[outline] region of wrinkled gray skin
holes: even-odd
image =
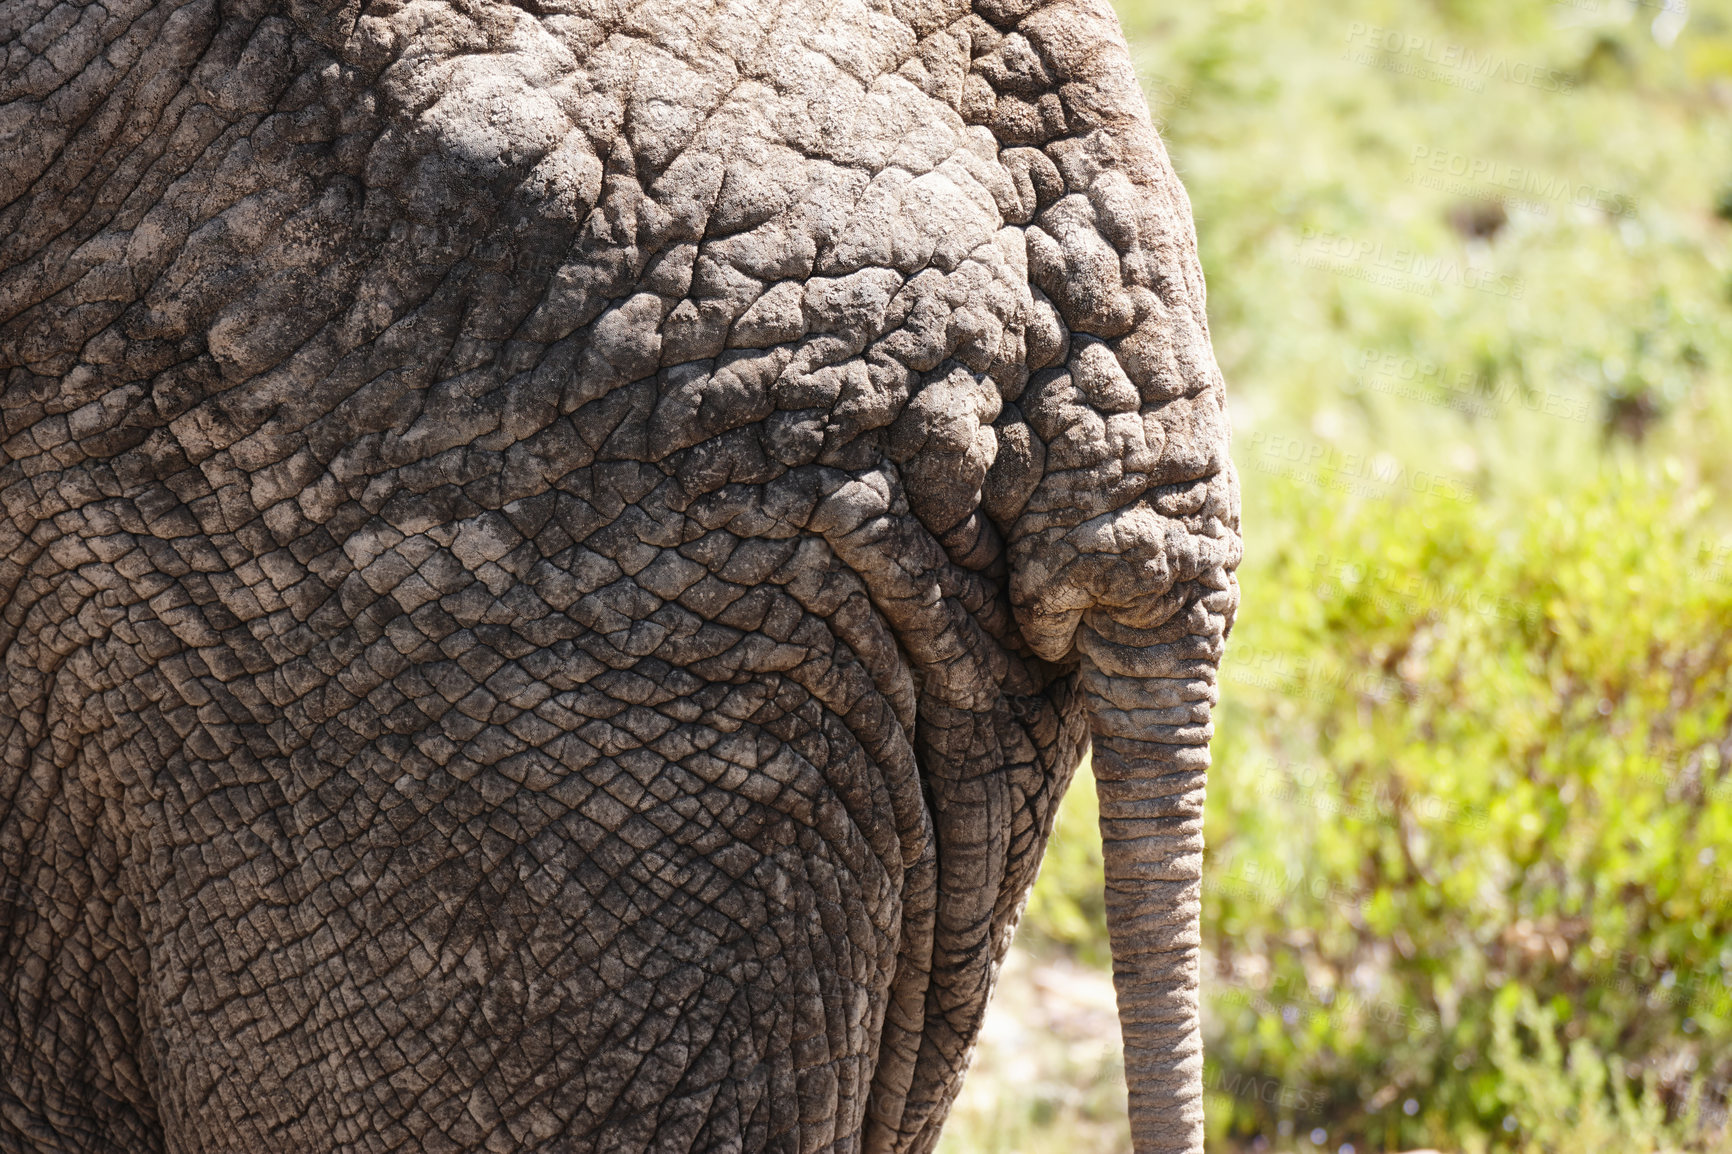
[[[1105,0],[754,0],[337,0],[6,0],[0,148],[0,1102],[0,1151],[927,1151],[937,1139],[1063,790],[1092,731],[1136,1144],[1142,1154],[1201,1149],[1197,971],[1201,806],[1217,664],[1236,603],[1237,497],[1187,202],[1152,128]]]

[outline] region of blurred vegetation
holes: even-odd
[[[1589,1139],[1574,1127],[1614,1127],[1621,1151],[1676,1149],[1721,1128],[1732,1075],[1732,699],[1732,586],[1704,558],[1713,520],[1705,489],[1688,490],[1665,470],[1589,469],[1579,485],[1529,505],[1481,501],[1324,502],[1292,483],[1267,486],[1262,511],[1286,530],[1259,562],[1225,681],[1209,816],[1205,925],[1212,956],[1210,1057],[1220,1069],[1306,1087],[1311,1117],[1284,1116],[1264,1102],[1223,1096],[1214,1104],[1216,1135],[1281,1136],[1282,1122],[1369,1149],[1585,1149]]]
[[[1732,1151],[1732,525],[1732,0],[1336,2],[1119,2],[1149,98],[1195,208],[1217,355],[1230,383],[1247,540],[1241,618],[1228,648],[1208,809],[1204,923],[1209,1143],[1217,1151]],[[1068,798],[1018,943],[1036,955],[1107,964],[1092,791],[1085,773]],[[1021,1126],[1014,1146],[966,1125],[946,1133],[946,1151],[1068,1149],[1063,1129]],[[1002,1110],[1024,1110],[1016,1085],[1004,1085]]]

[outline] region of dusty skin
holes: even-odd
[[[0,125],[0,1115],[0,1151],[928,1151],[938,1138],[1062,792],[1092,731],[1134,1129],[1140,1154],[1201,1150],[1196,967],[1202,796],[1217,665],[1237,601],[1238,501],[1187,200],[1155,135],[1106,0],[1035,3],[392,0],[7,0]]]

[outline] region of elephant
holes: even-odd
[[[1239,500],[1190,204],[1151,122],[1117,17],[1098,0],[8,0],[0,150],[0,1151],[931,1151],[935,1146],[1073,770],[1092,747],[1134,1143],[1139,1154],[1202,1150],[1199,984],[1202,808],[1220,658],[1238,604]]]

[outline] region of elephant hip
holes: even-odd
[[[159,771],[149,859],[138,880],[147,966],[136,991],[152,1110],[167,1150],[830,1150],[858,1143],[903,932],[905,865],[880,776],[846,724],[791,682],[771,677],[693,690],[694,701],[662,703],[663,727],[627,710],[548,730],[540,758],[440,767],[387,736],[344,746],[327,723],[287,759],[199,758],[191,741]],[[62,926],[68,943],[88,930]]]

